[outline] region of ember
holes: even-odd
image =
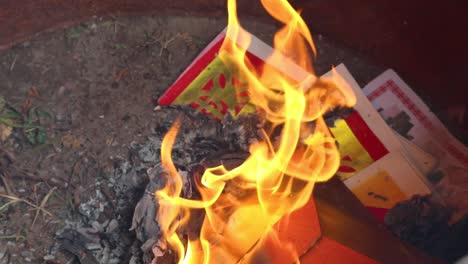
[[[229,19],[227,35],[219,54],[222,61],[246,83],[250,101],[265,120],[265,124],[262,129],[263,139],[250,145],[250,156],[241,164],[232,169],[222,165],[206,169],[196,185],[200,196],[199,200],[183,198],[185,177],[179,173],[172,160],[171,154],[181,122],[177,121],[165,136],[161,148],[161,158],[167,179],[166,186],[155,194],[160,203],[158,219],[166,246],[176,252],[178,263],[217,263],[224,261],[231,263],[247,263],[257,261],[259,256],[268,259],[268,252],[261,253],[266,241],[272,241],[288,252],[290,261],[298,261],[298,254],[291,245],[278,240],[274,226],[278,221],[286,219],[293,212],[302,207],[309,201],[315,182],[326,181],[334,175],[339,165],[339,155],[334,142],[322,117],[324,113],[338,106],[353,106],[355,98],[350,89],[336,72],[329,80],[316,77],[310,62],[309,50],[315,54],[315,49],[310,32],[299,14],[286,1],[262,1],[267,12],[285,25],[276,35],[274,41],[275,50],[260,73],[254,70],[244,53],[250,42],[248,33],[240,26],[236,16],[236,1],[228,0]],[[283,54],[310,73],[303,80],[294,81],[280,73],[270,65],[281,65],[284,59]],[[182,231],[192,224],[200,210],[205,214],[198,234],[185,238]],[[161,242],[159,247],[165,247]]]

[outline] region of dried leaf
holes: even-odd
[[[128,74],[129,73],[125,70],[121,70],[114,78],[115,81],[118,81],[122,79],[122,78],[127,76]]]
[[[79,148],[81,144],[80,140],[76,137],[70,134],[68,134],[63,136],[61,141],[62,141],[63,146],[69,148]]]
[[[114,138],[112,137],[108,137],[107,139],[106,137],[105,143],[107,146],[111,146],[114,141]]]
[[[40,94],[38,90],[35,86],[33,86],[28,90],[27,95],[29,97],[40,97]]]
[[[13,130],[13,128],[2,123],[0,123],[0,141],[5,141],[11,134]]]
[[[25,114],[29,113],[30,110],[32,106],[32,101],[28,96],[23,102],[21,109],[23,114]]]

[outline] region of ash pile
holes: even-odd
[[[227,159],[237,163],[244,157],[242,153],[247,153],[249,145],[260,138],[258,117],[254,116],[246,116],[237,120],[227,117],[221,122],[215,122],[210,118],[194,112],[192,108],[178,107],[168,107],[156,111],[159,121],[145,142],[132,144],[127,158],[120,158],[116,160],[113,171],[110,175],[97,175],[93,190],[82,190],[88,192],[87,199],[82,200],[78,207],[79,216],[67,221],[65,227],[57,233],[57,241],[50,257],[59,251],[64,252],[75,260],[70,263],[101,263],[106,264],[129,263],[151,263],[154,258],[153,249],[162,235],[157,220],[158,203],[154,195],[155,191],[163,188],[165,184],[164,170],[161,166],[160,153],[162,139],[176,119],[180,118],[182,124],[172,151],[172,158],[180,174],[185,177],[183,195],[188,198],[192,197],[195,187],[192,177],[188,177],[204,162],[205,157],[227,153]],[[162,253],[165,257],[159,259],[158,263],[170,262],[170,254]]]
[[[163,137],[176,120],[180,119],[182,124],[172,150],[172,158],[184,182],[182,193],[183,198],[197,199],[196,175],[201,175],[204,168],[218,166],[220,161],[229,169],[238,166],[247,156],[249,146],[254,142],[263,138],[259,130],[262,126],[259,118],[253,115],[234,120],[228,116],[221,122],[216,122],[212,119],[196,112],[191,107],[168,107],[156,111],[155,127],[144,143],[131,144],[127,158],[116,158],[112,174],[97,173],[93,190],[81,190],[87,199],[82,199],[78,207],[79,217],[64,216],[67,220],[64,228],[57,233],[57,240],[49,255],[43,259],[52,264],[57,252],[64,252],[72,257],[70,263],[99,263],[106,264],[129,263],[133,264],[154,263],[174,263],[174,256],[169,249],[160,246],[161,231],[157,222],[158,202],[155,197],[155,191],[162,189],[166,183],[165,171],[162,167],[160,154]],[[411,207],[401,203],[391,210],[386,218],[386,225],[396,236],[424,250],[428,250],[444,259],[454,259],[447,256],[447,248],[439,243],[443,241],[462,241],[461,237],[466,237],[460,230],[466,230],[467,220],[453,228],[446,227],[448,214],[445,210],[435,209],[430,211],[436,211],[441,215],[435,223],[432,212],[428,219],[427,210],[415,210],[423,203],[419,202],[413,207],[413,202],[428,198],[415,197],[407,202]],[[336,109],[324,117],[328,125],[333,126],[335,119],[347,117],[351,109]],[[404,239],[409,233],[412,240]],[[195,230],[187,230],[188,235]],[[439,228],[442,222],[445,228]],[[420,212],[415,217],[414,212]]]

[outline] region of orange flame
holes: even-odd
[[[235,0],[228,0],[228,10],[229,16],[226,37],[219,54],[224,63],[237,70],[237,74],[247,81],[250,101],[263,113],[268,124],[264,140],[250,146],[250,156],[237,168],[228,171],[224,166],[207,169],[202,176],[200,186],[197,186],[201,195],[201,200],[192,200],[181,198],[182,179],[172,161],[171,152],[180,123],[176,122],[164,138],[161,153],[162,164],[169,177],[165,188],[155,193],[160,203],[158,218],[165,240],[177,255],[178,263],[248,263],[254,261],[255,253],[261,250],[263,242],[268,238],[276,237],[273,226],[293,212],[307,203],[312,194],[314,183],[330,179],[338,169],[340,159],[335,143],[322,117],[324,113],[337,106],[352,106],[356,100],[350,89],[336,72],[328,79],[319,78],[314,75],[310,60],[309,52],[315,53],[312,37],[304,21],[286,0],[260,0],[268,13],[286,25],[275,34],[274,42],[275,52],[268,58],[267,63],[261,74],[252,69],[245,54],[250,42],[250,35],[240,25],[238,20]],[[188,225],[193,211],[203,211],[205,215],[199,234],[186,240],[178,232]],[[271,65],[283,65],[285,56],[308,72],[303,80],[293,80]],[[243,191],[243,195],[224,191],[228,184]],[[281,130],[279,139],[273,138],[273,131]]]

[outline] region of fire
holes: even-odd
[[[177,254],[178,263],[247,263],[254,262],[266,240],[275,238],[274,225],[308,202],[311,196],[315,182],[325,181],[331,178],[337,171],[340,159],[335,143],[322,117],[324,113],[338,106],[352,106],[356,100],[350,89],[336,73],[329,79],[318,78],[313,73],[309,52],[316,53],[310,32],[297,11],[286,0],[262,0],[262,4],[268,13],[285,26],[275,34],[274,47],[279,53],[272,53],[261,74],[252,69],[245,54],[250,42],[249,34],[240,25],[238,20],[235,0],[228,0],[228,23],[227,36],[219,54],[223,62],[237,70],[236,74],[247,82],[250,101],[265,118],[264,140],[250,146],[250,155],[239,167],[229,170],[222,166],[207,169],[202,176],[198,189],[201,195],[200,201],[181,198],[182,179],[172,161],[171,152],[180,123],[176,122],[165,136],[161,150],[162,164],[169,176],[165,189],[155,192],[160,204],[158,219],[167,245]],[[302,81],[292,80],[270,65],[281,65],[283,59],[281,53],[309,72]],[[204,218],[199,235],[187,239],[180,236],[179,231],[187,225],[194,211],[204,212]],[[243,195],[225,191],[226,185],[242,190]],[[292,259],[299,260],[291,248]]]

